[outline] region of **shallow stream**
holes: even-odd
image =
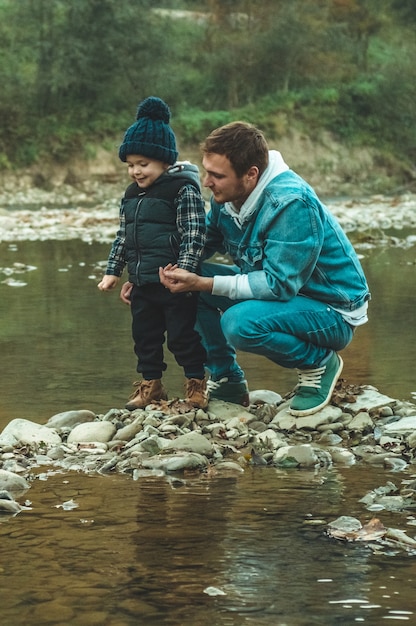
[[[126,626],[162,624],[176,626],[302,626],[364,623],[377,626],[387,621],[416,622],[416,555],[357,543],[343,543],[325,536],[326,524],[341,515],[356,516],[364,523],[375,515],[359,501],[367,492],[390,481],[397,484],[413,475],[412,467],[398,474],[381,467],[357,466],[315,471],[252,467],[237,477],[185,476],[183,480],[148,477],[134,481],[130,475],[102,476],[57,472],[46,465],[31,476],[32,488],[18,500],[28,508],[15,517],[0,517],[1,552],[0,579],[2,601],[1,622],[3,626],[78,625]],[[90,409],[100,414],[124,405],[136,376],[130,332],[130,312],[115,294],[102,294],[97,288],[109,245],[76,240],[0,242],[0,369],[1,373],[0,428],[16,417],[44,423],[55,413],[77,408]],[[343,377],[352,383],[371,384],[394,398],[412,400],[416,387],[414,372],[416,342],[415,311],[416,248],[398,246],[360,249],[373,296],[369,324],[358,330],[352,344],[344,352],[345,368]],[[268,388],[283,394],[295,385],[293,373],[281,370],[259,357],[240,355],[251,389]],[[411,536],[416,536],[416,521],[411,511],[394,513],[376,512],[385,526],[403,529]],[[182,374],[169,354],[166,384],[172,396],[182,396]]]

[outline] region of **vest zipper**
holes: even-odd
[[[134,242],[135,248],[137,252],[136,275],[137,283],[140,284],[139,276],[139,272],[141,261],[140,247],[138,246],[137,229],[138,215],[143,198],[140,198],[136,206],[134,217]]]

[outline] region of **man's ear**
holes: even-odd
[[[256,184],[259,178],[259,169],[258,167],[253,165],[249,169],[246,174],[247,178],[247,180],[251,182]]]

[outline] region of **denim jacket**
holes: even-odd
[[[250,213],[245,215],[233,214],[226,205],[211,200],[211,209],[207,218],[207,240],[205,256],[207,258],[216,252],[228,253],[243,274],[247,274],[253,297],[257,299],[287,301],[297,295],[302,295],[324,302],[333,307],[345,311],[355,311],[371,298],[366,280],[355,250],[335,218],[317,196],[313,189],[299,175],[287,168],[267,183]]]

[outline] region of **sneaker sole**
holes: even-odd
[[[334,389],[341,373],[343,369],[344,364],[341,356],[337,355],[339,360],[339,367],[337,371],[332,384],[328,392],[326,399],[319,405],[310,409],[300,410],[293,409],[289,408],[289,413],[294,416],[299,417],[306,416],[314,414],[329,404],[331,400]]]
[[[220,389],[213,388],[215,389],[210,390],[208,385],[208,400],[216,400],[238,405],[245,407],[248,407],[250,403],[249,398],[249,393],[246,380],[234,384],[240,386],[240,391],[234,390],[234,392],[228,388],[228,393],[224,389],[222,394]]]
[[[211,400],[215,401],[215,400],[224,402],[234,404],[245,407],[249,407],[250,403],[248,395],[243,397],[239,400],[226,398],[224,397],[210,396],[209,400],[211,401]]]

